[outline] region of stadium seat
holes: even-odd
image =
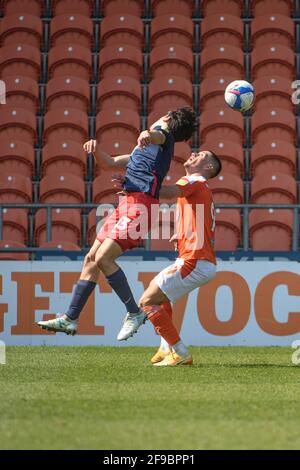
[[[221,13],[207,16],[201,21],[201,42],[202,48],[212,46],[229,45],[241,48],[243,45],[244,27],[242,19],[236,16]]]
[[[252,249],[256,251],[290,251],[291,247],[293,228],[293,210],[270,209],[250,210],[249,221],[249,232]]]
[[[126,14],[122,12],[118,14],[112,15],[104,17],[101,23],[101,47],[112,46],[129,45],[140,49],[143,47],[144,37],[144,29],[142,19],[134,15]]]
[[[124,140],[135,144],[140,131],[140,116],[135,112],[125,108],[120,108],[118,109],[106,109],[98,113],[96,119],[96,137],[100,142],[110,140],[115,141]]]
[[[56,143],[54,142],[62,143],[67,140],[82,143],[86,141],[88,137],[88,118],[87,114],[77,109],[71,108],[66,109],[64,108],[57,108],[46,113],[44,120],[44,131],[43,138],[45,143]]]
[[[5,81],[6,91],[6,105],[10,108],[21,108],[31,112],[35,114],[38,110],[40,105],[39,96],[39,90],[38,83],[34,79],[27,77],[14,77],[6,77]]]
[[[295,106],[291,99],[291,83],[288,79],[281,77],[262,77],[254,81],[253,85],[255,90],[255,110],[262,110],[268,108],[281,108],[288,111],[294,112]]]
[[[31,15],[40,16],[42,15],[44,8],[44,2],[40,0],[3,0],[2,4],[3,6],[5,15],[9,15],[17,13],[23,13],[25,12]]]
[[[213,140],[218,141],[231,141],[242,144],[244,140],[244,121],[242,115],[228,108],[224,105],[222,108],[216,107],[212,108],[201,113],[200,118],[200,141],[209,141]]]
[[[185,106],[193,106],[193,90],[191,81],[181,77],[167,75],[167,76],[154,79],[149,83],[148,94],[149,92],[149,108],[150,112],[156,109],[160,109],[164,108],[163,115],[164,115],[170,110]]]
[[[266,174],[255,176],[251,183],[251,202],[255,204],[295,204],[297,200],[297,184],[295,178],[286,174],[276,173],[278,174]]]
[[[94,0],[52,0],[53,15],[55,16],[65,14],[78,14],[83,15],[88,17],[92,15],[94,4]]]
[[[219,13],[224,14],[230,14],[238,17],[242,17],[243,0],[202,0],[201,3],[202,12],[202,16],[207,17],[207,16]]]
[[[99,57],[100,59],[100,79],[115,77],[130,77],[141,81],[143,64],[142,59],[142,54],[140,49],[132,46],[124,45],[120,46],[108,46],[101,49]]]
[[[293,20],[289,17],[278,14],[274,15],[271,11],[269,14],[256,17],[251,23],[251,38],[252,46],[255,47],[275,45],[280,45],[294,49],[295,41],[295,29]]]
[[[174,153],[174,160],[183,163],[190,157],[191,153],[191,148],[189,144],[185,142],[178,142],[175,144]]]
[[[86,113],[89,111],[90,97],[90,90],[89,83],[84,79],[77,77],[56,77],[49,80],[46,87],[46,107],[48,111],[54,110],[58,108],[71,108],[79,110]]]
[[[24,209],[11,209],[3,208],[3,235],[2,239],[21,243],[25,245],[27,241],[28,225],[28,210]]]
[[[101,140],[101,149],[111,156],[114,156],[131,154],[135,146],[136,142],[134,143],[122,140],[116,141],[110,139],[108,140]]]
[[[6,139],[1,143],[0,150],[0,174],[13,174],[17,173],[29,178],[33,177],[35,163],[35,159],[34,150],[33,146],[24,142],[18,141],[9,141]]]
[[[216,212],[216,221],[215,240],[214,249],[217,251],[235,251],[240,244],[241,236],[241,215],[239,210],[235,209],[221,209],[217,208],[215,212]]]
[[[221,172],[223,173],[214,178],[209,181],[209,186],[213,193],[214,201],[216,203],[240,204],[243,203],[244,197],[244,187],[242,179],[236,175]]]
[[[56,46],[51,49],[48,56],[49,68],[49,78],[56,77],[65,77],[72,76],[82,78],[88,81],[90,80],[92,72],[92,57],[90,49],[76,45],[68,45],[64,46]]]
[[[52,217],[52,221],[51,225],[52,229],[52,241],[69,242],[79,245],[81,237],[81,221],[80,210],[76,209],[64,209],[56,208],[51,211]],[[35,219],[35,238],[37,246],[46,243],[47,225],[47,219],[46,210],[41,209],[36,212]]]
[[[30,257],[29,253],[19,253],[9,252],[9,248],[13,248],[24,249],[27,247],[22,243],[17,242],[15,241],[7,240],[3,240],[1,241],[0,242],[0,248],[3,249],[7,249],[7,252],[0,252],[0,260],[13,261],[26,261],[30,259]]]
[[[251,175],[255,176],[281,173],[290,175],[295,177],[296,169],[296,151],[295,146],[289,143],[282,141],[268,142],[270,141],[263,141],[253,145],[251,153]]]
[[[124,13],[140,17],[141,18],[144,6],[144,0],[101,0],[101,6],[102,14],[105,16],[110,16],[115,14]]]
[[[29,77],[37,81],[40,74],[41,58],[39,49],[28,45],[15,44],[13,45],[7,45],[0,48],[0,75],[2,79],[4,79],[9,76],[20,77],[24,76]]]
[[[288,17],[292,15],[293,5],[293,0],[252,0],[251,4],[252,14],[253,16],[257,17],[261,15],[270,14],[280,14]]]
[[[32,189],[31,180],[27,177],[16,173],[12,173],[6,174],[0,173],[0,203],[31,203],[32,199]]]
[[[26,44],[40,49],[43,35],[43,27],[41,19],[36,16],[25,13],[14,13],[14,14],[5,16],[0,23],[0,40],[1,46],[19,44]]]
[[[64,173],[64,175],[58,174],[52,174],[48,175],[41,179],[40,184],[40,202],[43,203],[51,202],[52,203],[80,204],[84,203],[85,197],[85,187],[83,179],[73,175]]]
[[[218,76],[214,77],[207,78],[201,81],[200,86],[200,107],[201,111],[208,110],[213,107],[217,106],[221,107],[224,106],[224,91],[228,84],[235,80],[235,77],[229,76]]]
[[[154,226],[152,232],[157,233],[156,237],[151,238],[150,247],[151,251],[174,251],[174,243],[169,241],[173,235],[175,231],[173,222],[170,222],[160,222]],[[164,209],[164,211],[168,212],[168,209]]]
[[[2,106],[0,117],[0,139],[3,143],[7,138],[10,141],[18,140],[33,145],[36,140],[36,119],[35,115],[31,112],[21,108],[13,108],[5,106]]]
[[[63,143],[57,142],[48,143],[43,149],[42,162],[42,177],[51,174],[71,174],[84,179],[86,172],[86,167],[87,155],[82,146],[82,143],[71,141],[64,141]]]
[[[295,58],[294,51],[288,47],[275,45],[265,46],[255,47],[252,52],[251,58],[252,68],[252,79],[255,79],[263,77],[272,77],[277,76],[283,77],[292,81],[295,75]]]
[[[180,45],[166,45],[153,48],[150,54],[150,79],[163,78],[166,76],[172,76],[181,77],[189,80],[193,80],[193,62],[194,64],[193,54],[191,49]]]
[[[93,21],[88,17],[78,14],[63,14],[53,18],[50,25],[51,36],[50,37],[52,47],[56,46],[75,45],[75,44],[86,48],[91,48],[93,44]]]
[[[64,241],[54,240],[54,241],[42,243],[38,247],[45,249],[43,250],[51,249],[55,249],[67,251],[81,251],[81,249],[78,245],[68,241]]]
[[[191,18],[194,10],[194,1],[190,0],[151,0],[152,8],[152,12],[155,17],[157,17],[168,14],[172,11],[172,14],[178,14],[183,15]]]
[[[295,143],[296,139],[296,123],[295,116],[292,112],[281,109],[263,108],[265,109],[254,111],[252,118],[252,143],[268,141],[271,142],[280,140],[292,143]]]
[[[244,172],[244,157],[242,144],[229,141],[217,141],[211,138],[211,140],[201,143],[200,150],[210,150],[220,157],[222,162],[222,171],[225,173],[230,174],[230,173],[238,176],[243,178]]]
[[[233,76],[239,79],[244,77],[244,58],[243,49],[229,45],[215,45],[208,47],[204,47],[201,53],[201,68],[202,78],[210,78],[218,76]]]
[[[111,204],[118,205],[120,195],[117,194],[120,190],[115,187],[113,182],[114,174],[118,173],[122,174],[122,171],[116,171],[115,169],[111,170],[104,170],[102,169],[99,175],[94,179],[93,186],[93,202],[97,204],[105,203],[106,204]]]
[[[151,22],[151,47],[163,46],[172,44],[179,45],[192,49],[194,37],[194,25],[192,19],[182,15],[168,12],[168,14],[153,18]]]
[[[98,85],[97,90],[98,99],[97,100],[97,111],[114,108],[127,108],[139,113],[141,108],[141,86],[138,80],[128,77],[113,77],[101,80]]]

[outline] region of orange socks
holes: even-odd
[[[161,305],[147,306],[142,308],[147,314],[149,319],[153,325],[157,333],[164,338],[167,343],[172,346],[180,341],[180,338],[177,331],[172,322],[171,315],[172,317],[172,309],[170,303],[165,303]]]

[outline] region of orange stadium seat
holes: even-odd
[[[235,77],[229,76],[217,76],[215,77],[205,78],[200,84],[200,107],[202,111],[208,110],[212,107],[217,106],[221,107],[224,106],[224,91],[228,84],[235,80]]]
[[[93,21],[88,17],[78,14],[68,14],[59,15],[53,18],[50,25],[51,31],[51,46],[65,46],[66,44],[77,45],[88,48],[91,48],[93,43]]]
[[[242,48],[235,47],[230,45],[212,45],[214,46],[204,47],[201,53],[201,72],[203,78],[210,78],[218,76],[234,76],[236,79],[243,78],[244,74],[244,56]]]
[[[44,124],[44,142],[47,143],[56,143],[54,142],[62,143],[67,140],[82,143],[88,139],[88,118],[87,114],[77,109],[71,108],[66,109],[64,108],[58,108],[45,113]]]
[[[276,174],[281,173],[290,175],[295,177],[296,169],[296,150],[295,146],[287,142],[281,141],[269,142],[271,141],[263,141],[253,145],[251,153],[251,172],[252,176],[256,176],[270,174]]]
[[[191,148],[189,144],[185,142],[177,142],[176,144],[175,142],[174,155],[174,160],[183,163],[190,157],[191,153]]]
[[[207,16],[201,21],[201,41],[202,47],[218,46],[227,44],[232,46],[241,48],[243,44],[244,28],[242,19],[236,16],[221,13]]]
[[[150,112],[155,109],[159,109],[164,108],[163,115],[167,113],[170,110],[185,106],[193,106],[193,90],[191,81],[181,77],[167,75],[166,77],[162,77],[151,80],[148,91],[149,93],[149,106]]]
[[[291,48],[279,45],[271,45],[267,46],[254,47],[251,57],[252,65],[252,78],[255,79],[267,76],[268,77],[278,76],[283,77],[292,81],[295,75],[295,56],[294,52]]]
[[[118,109],[106,109],[98,113],[96,119],[96,137],[100,142],[110,140],[115,141],[124,140],[135,144],[140,131],[140,116],[135,112],[125,108],[120,108]]]
[[[226,140],[242,144],[244,140],[244,121],[242,115],[228,108],[224,104],[224,107],[215,107],[201,113],[200,120],[200,141],[209,140],[221,141]]]
[[[40,74],[41,58],[39,49],[28,45],[15,44],[13,45],[7,45],[0,48],[0,76],[4,79],[9,76],[19,77],[22,76],[27,76],[37,81]]]
[[[32,145],[35,143],[37,135],[36,132],[36,119],[35,115],[31,112],[21,108],[15,108],[3,106],[3,109],[1,109],[0,118],[0,140],[4,142],[7,138],[9,141],[13,140],[24,141],[24,142]]]
[[[216,208],[216,222],[215,239],[215,243],[214,247],[216,251],[235,251],[238,247],[240,243],[241,237],[241,215],[239,210],[235,209],[222,209]]]
[[[150,54],[150,76],[152,79],[165,77],[167,75],[175,76],[184,78],[191,81],[193,77],[193,62],[194,62],[192,50],[184,46],[178,45],[166,45],[164,46],[160,46],[153,48]]]
[[[86,167],[87,155],[83,148],[82,143],[71,141],[66,141],[62,142],[53,142],[47,145],[43,148],[42,165],[42,177],[52,173],[59,174],[71,174],[84,179],[86,172]]]
[[[75,76],[89,81],[92,73],[92,57],[90,49],[80,46],[76,45],[57,46],[51,49],[48,56],[49,66],[49,72],[50,78],[57,77]]]
[[[270,14],[280,14],[286,16],[291,16],[293,8],[293,0],[252,0],[251,4],[253,16],[257,17],[261,15]]]
[[[90,90],[89,83],[84,79],[77,77],[55,77],[48,81],[46,89],[46,106],[48,111],[50,111],[59,108],[74,108],[86,113],[89,111],[90,95]]]
[[[278,174],[266,174],[255,176],[252,181],[251,186],[251,202],[255,204],[295,204],[297,199],[297,184],[295,178],[286,174],[276,173]]]
[[[0,23],[0,41],[1,45],[20,44],[26,44],[40,49],[43,35],[43,27],[41,19],[36,16],[25,13],[16,13],[14,14],[8,15],[3,18]]]
[[[251,23],[251,39],[253,47],[267,46],[274,45],[274,44],[292,48],[293,50],[295,43],[295,29],[293,20],[289,17],[283,15],[277,14],[276,15],[271,12],[269,14],[256,17]]]
[[[97,100],[97,111],[104,109],[118,108],[118,107],[130,109],[140,113],[141,105],[141,86],[138,80],[128,77],[112,77],[101,80],[98,85],[97,90],[98,99]]]
[[[76,244],[67,241],[63,241],[55,240],[54,241],[42,243],[38,246],[41,248],[46,249],[44,250],[51,249],[57,249],[67,251],[81,251],[81,247]]]
[[[175,14],[169,12],[169,13],[152,19],[151,24],[151,41],[152,47],[169,45],[172,44],[184,46],[192,49],[194,36],[194,25],[192,19],[179,14]]]
[[[93,202],[99,204],[101,203],[118,205],[119,199],[119,195],[117,194],[120,190],[115,187],[113,181],[114,176],[117,172],[121,174],[124,172],[117,170],[119,171],[113,170],[104,170],[102,169],[99,175],[94,179],[93,186]]]
[[[174,251],[174,243],[169,241],[173,235],[175,231],[173,222],[162,222],[157,223],[152,230],[153,234],[153,238],[151,238],[150,247],[151,251]],[[168,212],[168,209],[164,209],[165,213]],[[154,238],[154,234],[156,234],[155,236]]]
[[[11,108],[21,108],[31,112],[35,114],[38,111],[40,103],[39,98],[39,90],[38,83],[34,79],[27,77],[14,77],[10,76],[5,78],[6,92],[6,105]]]
[[[192,16],[194,8],[194,1],[190,0],[151,0],[152,7],[152,11],[155,17],[168,14],[171,12],[174,14],[178,14],[190,17]]]
[[[92,12],[93,12],[94,2],[93,0],[52,0],[53,15],[55,16],[65,14],[78,14],[86,16],[91,16]]]
[[[255,90],[255,110],[262,110],[268,108],[281,108],[288,111],[294,112],[295,106],[291,99],[291,83],[289,79],[281,77],[269,77],[265,76],[267,77],[262,77],[254,81],[253,85]]]
[[[101,79],[122,76],[126,76],[140,80],[142,76],[142,68],[143,66],[141,49],[127,45],[121,46],[108,46],[101,49],[99,57],[100,59],[100,75]]]
[[[142,19],[134,15],[121,12],[117,14],[104,17],[101,23],[101,47],[110,46],[130,45],[138,48],[142,48],[144,40],[144,28]]]
[[[9,240],[3,240],[1,241],[0,242],[0,248],[3,249],[7,249],[7,252],[0,252],[0,260],[4,260],[8,261],[10,260],[21,261],[25,261],[29,260],[30,256],[29,253],[17,253],[9,252],[9,248],[13,248],[24,249],[27,247],[22,243],[21,243]]]
[[[64,175],[60,174],[51,174],[46,176],[41,179],[40,184],[40,202],[43,203],[51,202],[54,203],[78,204],[84,203],[85,197],[85,185],[83,179],[73,175],[65,173]]]
[[[9,240],[21,243],[25,245],[27,241],[28,225],[28,211],[25,209],[11,209],[3,208],[3,240]]]
[[[0,173],[0,203],[30,203],[32,200],[32,189],[31,180],[27,177],[16,173],[12,173],[6,174]]]
[[[22,13],[26,12],[26,13],[37,16],[41,16],[43,12],[44,8],[44,2],[40,0],[3,0],[2,4],[3,4],[5,15],[8,15],[18,13]]]
[[[222,171],[225,173],[230,174],[228,173],[234,174],[240,177],[243,177],[244,171],[244,161],[243,148],[241,143],[237,143],[229,141],[217,141],[212,139],[202,143],[200,150],[210,150],[220,157],[222,162]]]
[[[141,17],[143,12],[144,4],[144,0],[102,0],[101,3],[102,14],[105,16],[109,16],[121,13],[125,13],[139,17]]]
[[[258,251],[290,251],[291,247],[293,228],[293,210],[269,209],[261,209],[259,210],[251,210],[249,217],[249,232],[252,249]]]
[[[135,145],[131,142],[126,141],[122,140],[116,141],[110,139],[108,140],[101,140],[101,149],[111,156],[126,155],[130,155],[132,152]]]
[[[274,109],[270,108],[266,108],[254,112],[252,118],[252,143],[269,141],[270,142],[280,140],[292,143],[295,143],[296,139],[296,124],[295,115],[291,112],[278,108]]]
[[[226,14],[230,14],[239,17],[242,15],[243,4],[243,0],[202,0],[201,3],[202,11],[202,15],[206,17],[217,13]]]
[[[0,174],[11,174],[17,173],[29,178],[32,178],[34,171],[35,161],[35,157],[34,150],[33,146],[24,142],[18,141],[10,141],[6,139],[1,143],[0,150]]]
[[[76,209],[64,209],[56,208],[51,211],[52,215],[52,241],[56,240],[60,242],[64,241],[76,244],[80,244],[81,234],[81,221],[80,210]],[[46,210],[40,208],[35,215],[35,237],[37,245],[40,245],[46,243],[47,224],[47,219]]]
[[[233,203],[241,204],[244,199],[244,187],[242,179],[236,175],[221,172],[223,173],[214,178],[209,181],[209,186],[213,193],[215,203],[224,203],[235,204]]]

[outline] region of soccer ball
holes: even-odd
[[[235,110],[239,111],[243,113],[251,108],[254,102],[254,89],[252,85],[248,82],[243,80],[237,80],[232,82],[226,87],[225,94],[225,100],[228,106]]]

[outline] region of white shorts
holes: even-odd
[[[216,273],[216,265],[206,260],[186,260],[178,258],[174,264],[162,271],[154,278],[158,286],[168,298],[171,303],[175,303],[180,298],[186,294],[203,285],[204,285],[214,278]]]

